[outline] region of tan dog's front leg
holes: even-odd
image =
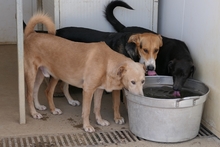
[[[102,89],[97,89],[94,94],[94,111],[97,123],[102,126],[107,126],[111,124],[107,121],[103,119],[102,118],[100,113],[101,105],[101,101],[103,93],[104,90]]]
[[[52,77],[51,78],[47,87],[46,91],[45,91],[48,101],[50,109],[52,114],[62,114],[62,111],[60,109],[56,108],[53,100],[53,95],[56,85],[58,81],[59,80]]]
[[[90,125],[89,117],[90,115],[91,103],[94,91],[93,90],[85,91],[83,88],[83,96],[82,111],[83,125],[83,129],[87,132],[95,132],[95,131],[94,127]]]
[[[119,110],[120,112],[120,90],[114,90],[113,92],[112,90],[113,105],[114,115],[114,119],[115,123],[120,124],[126,123],[125,122],[125,121],[123,117],[121,117]]]

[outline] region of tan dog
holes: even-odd
[[[109,47],[116,51],[129,57],[133,60],[138,61],[146,65],[147,73],[148,75],[152,75],[156,74],[155,71],[156,66],[155,64],[155,60],[159,51],[159,50],[163,43],[162,44],[162,39],[161,35],[156,34],[152,33],[118,33],[102,32],[97,30],[93,30],[88,28],[74,27],[66,27],[57,30],[56,35],[73,41],[88,42],[96,42],[105,41]],[[120,91],[113,91],[112,95],[113,97],[114,119],[116,124],[122,124],[124,123],[124,119],[120,114],[119,110],[120,102]],[[74,106],[80,104],[79,101],[74,100],[71,96],[70,96],[68,87],[69,85],[65,83],[63,88],[61,87],[67,99],[69,104]],[[44,108],[44,107],[40,105],[38,101],[34,104],[36,108]],[[60,110],[59,113],[54,111],[54,115],[55,114],[63,113]],[[40,31],[45,33],[48,31]],[[61,86],[63,85],[62,83]]]
[[[24,34],[24,59],[25,77],[27,89],[27,97],[30,109],[30,112],[33,117],[39,119],[43,116],[35,110],[33,98],[38,103],[37,93],[44,77],[52,76],[52,78],[46,92],[48,99],[50,108],[53,113],[59,113],[59,109],[55,108],[52,95],[55,86],[58,80],[60,79],[66,83],[83,89],[83,107],[82,109],[83,125],[84,130],[88,132],[95,132],[94,128],[90,125],[89,118],[92,98],[94,93],[94,112],[96,117],[97,123],[103,126],[110,125],[108,121],[102,119],[100,112],[102,93],[105,88],[106,91],[119,90],[124,88],[137,95],[143,95],[143,86],[145,79],[145,72],[144,67],[141,63],[136,63],[130,59],[112,50],[104,42],[94,43],[84,43],[74,42],[55,36],[55,26],[49,17],[41,13],[38,13],[32,17],[26,27]],[[43,23],[48,30],[48,34],[38,33],[34,32],[34,26],[39,23]]]
[[[111,44],[107,44],[112,47],[116,51],[122,54],[128,53],[130,57],[134,60],[138,57],[139,58],[140,58],[139,62],[144,64],[146,67],[148,76],[149,75],[154,75],[157,73],[155,72],[156,66],[155,61],[160,48],[163,44],[161,35],[156,34],[152,33],[130,34],[132,33],[119,34],[115,33],[117,34],[112,33],[111,35],[109,33],[92,30],[84,29],[83,28],[80,32],[77,28],[71,27],[66,29],[70,31],[69,32],[65,31],[67,33],[66,36],[64,32],[62,33],[60,32],[65,30],[65,28],[58,30],[60,35],[65,38],[65,37],[69,36],[71,36],[72,37],[68,39],[75,40],[91,40],[87,37],[91,37],[99,35],[97,34],[102,34],[103,38],[106,42],[115,42]],[[123,116],[122,118],[119,111],[120,105],[120,91],[114,90],[112,93],[113,101],[114,119],[116,124],[122,124],[125,122]],[[61,88],[63,92],[69,103],[70,104],[76,106],[74,105],[79,105],[79,102],[74,100],[73,99],[69,93],[69,86],[67,83],[63,83]],[[77,31],[77,34],[79,34],[79,36],[75,35],[69,35],[69,33],[73,32],[73,30]],[[116,44],[116,39],[112,39],[114,35],[118,39]],[[96,41],[101,38],[102,37],[97,37],[98,38],[97,40],[93,38],[94,39],[91,39]],[[87,34],[85,38],[81,35],[83,34]],[[132,45],[136,45],[134,50]],[[119,37],[117,37],[121,35],[123,36]],[[111,37],[108,38],[108,36],[111,36]],[[123,38],[127,38],[127,40],[125,39]]]
[[[163,44],[161,35],[159,35],[151,33],[143,33],[141,34],[136,34],[130,35],[130,36],[127,41],[129,45],[129,43],[134,43],[136,47],[135,52],[132,52],[132,51],[129,53],[131,58],[132,57],[139,56],[140,58],[139,62],[144,64],[146,67],[148,75],[153,75],[157,73],[154,71],[156,67],[155,61],[160,48]],[[119,111],[120,105],[120,91],[116,90],[112,91],[113,103],[114,117],[115,123],[119,124],[123,124],[125,122],[123,116],[122,118]],[[79,105],[79,102],[74,100],[73,99],[69,93],[69,85],[66,83],[65,83],[60,86],[62,86],[61,88],[63,92],[69,103],[69,104],[74,105]],[[123,53],[123,43],[120,43],[120,47],[117,48],[119,49],[114,49],[121,53]],[[123,42],[123,39],[119,39],[118,43],[119,42]],[[76,35],[71,35],[72,37]],[[76,38],[72,38],[70,39],[74,39]],[[128,48],[127,51],[129,51]]]

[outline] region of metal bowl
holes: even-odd
[[[180,142],[189,140],[197,136],[199,131],[202,114],[203,110],[203,106],[209,92],[209,88],[203,83],[193,79],[188,79],[184,85],[183,89],[192,93],[192,95],[189,94],[185,97],[179,98],[171,97],[169,98],[170,91],[163,87],[167,87],[172,90],[173,81],[171,76],[146,76],[146,79],[144,87],[144,93],[145,89],[156,88],[158,92],[154,92],[154,96],[156,93],[156,98],[147,96],[140,96],[134,95],[129,92],[125,89],[125,94],[127,99],[127,103],[129,122],[129,127],[131,131],[136,135],[144,139],[159,142]],[[147,93],[151,93],[149,89]]]

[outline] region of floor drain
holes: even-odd
[[[33,136],[29,136],[9,137],[0,139],[0,147],[61,147],[88,146],[99,146],[99,145],[103,146],[113,144],[119,144],[133,142],[137,142],[143,139],[137,137],[131,133],[128,129],[122,129],[124,130],[105,132],[85,133],[86,132],[74,134],[74,133],[65,134],[39,135]],[[197,136],[198,137],[210,137],[215,135],[211,133],[211,132],[202,125],[201,124],[200,130]]]
[[[199,132],[197,136],[198,137],[210,137],[215,135],[211,132],[201,124]]]
[[[102,145],[117,144],[133,142],[134,142],[141,140],[135,136],[128,130],[122,130],[118,131],[102,132],[88,133],[68,134],[45,135],[33,136],[32,137],[28,136],[12,137],[4,138],[0,140],[0,147],[60,147],[67,146],[65,147],[84,146],[95,146]]]

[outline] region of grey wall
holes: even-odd
[[[203,118],[202,122],[213,132],[220,138],[220,110],[219,112],[220,104],[220,52],[220,0],[180,0],[176,1],[172,0],[160,0],[159,3],[159,9],[158,32],[168,37],[175,38],[179,39],[185,42],[189,48],[195,63],[196,67],[196,72],[194,78],[198,79],[208,85],[211,91],[205,105],[204,111]]]

